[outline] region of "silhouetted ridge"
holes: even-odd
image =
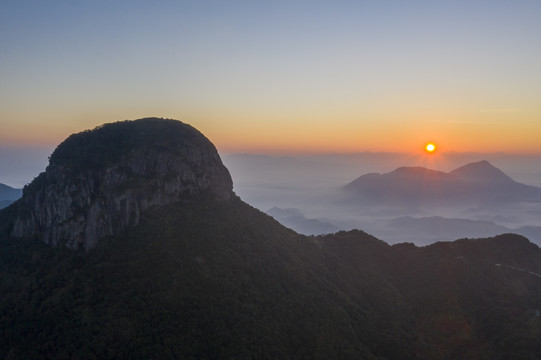
[[[448,173],[420,167],[402,167],[386,174],[364,174],[342,188],[359,200],[382,205],[392,205],[415,206],[431,205],[444,206],[459,204],[465,206],[492,206],[496,204],[529,201],[541,201],[541,189],[515,182],[503,172],[492,165],[486,160],[465,165]]]
[[[101,125],[92,130],[87,130],[70,136],[57,147],[50,157],[50,166],[63,166],[68,167],[73,171],[99,168],[119,162],[132,151],[139,151],[145,147],[151,147],[165,151],[187,151],[196,146],[214,147],[197,129],[175,120],[156,118],[147,118],[134,121],[123,121]]]
[[[14,220],[12,235],[18,237],[38,236],[46,243],[63,244],[73,248],[81,246],[88,248],[94,246],[99,239],[120,233],[130,226],[138,223],[142,211],[152,206],[158,206],[181,200],[186,194],[207,193],[219,199],[230,199],[234,196],[230,174],[223,164],[213,144],[194,128],[175,120],[148,118],[132,121],[123,121],[104,125],[68,137],[52,154],[46,171],[38,176],[32,183],[25,187],[23,197],[18,203],[18,217]]]
[[[502,171],[491,164],[488,161],[484,160],[482,161],[476,162],[465,165],[450,172],[449,174],[457,177],[464,180],[471,181],[503,182],[513,182],[513,180]]]

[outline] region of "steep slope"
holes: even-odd
[[[313,238],[302,237],[284,228],[268,217],[238,200],[220,201],[197,197],[149,211],[141,222],[123,236],[101,241],[86,254],[50,247],[38,242],[2,240],[0,258],[2,272],[0,308],[0,356],[15,358],[105,358],[134,359],[154,357],[165,358],[193,358],[376,359],[477,359],[527,359],[541,356],[540,332],[541,288],[540,250],[523,238],[508,235],[490,239],[442,243],[423,248],[405,244],[392,247],[357,230]]]
[[[2,270],[0,289],[4,295],[0,300],[0,357],[53,358],[114,358],[127,359],[157,357],[162,358],[232,358],[291,359],[364,358],[389,357],[393,352],[407,359],[413,356],[400,307],[388,309],[376,299],[383,299],[394,290],[378,274],[367,273],[350,285],[341,281],[326,264],[329,260],[314,239],[303,237],[283,227],[271,218],[238,200],[216,200],[208,196],[197,196],[147,211],[138,225],[129,229],[125,235],[102,240],[88,252],[75,252],[46,246],[39,242],[5,240],[1,242],[0,262]],[[388,318],[394,318],[390,335]],[[349,291],[359,294],[352,300]],[[370,300],[360,294],[371,293]]]
[[[17,202],[18,215],[13,224],[12,236],[17,237],[39,236],[46,243],[65,245],[72,248],[82,247],[88,249],[95,245],[99,239],[121,233],[129,226],[137,224],[142,212],[152,206],[163,205],[176,201],[186,193],[211,192],[218,198],[228,199],[233,196],[231,178],[211,142],[195,129],[178,121],[153,118],[127,121],[104,125],[95,129],[70,136],[52,154],[46,171],[24,188],[23,198]]]
[[[411,358],[411,350],[403,345],[410,336],[404,331],[395,334],[376,349],[371,344],[382,338],[387,326],[378,316],[350,301],[348,294],[334,284],[338,281],[325,265],[325,256],[314,239],[303,237],[284,227],[268,216],[243,203],[233,194],[231,180],[211,143],[194,129],[179,122],[159,119],[144,119],[105,125],[70,137],[55,150],[46,171],[25,188],[23,199],[0,213],[0,292],[7,295],[0,299],[0,357],[31,358],[232,358],[330,358],[337,354],[343,358],[373,358],[387,353],[389,348],[398,349],[405,358]],[[358,327],[365,320],[370,320],[371,328]]]

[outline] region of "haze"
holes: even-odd
[[[541,157],[495,153],[450,153],[434,155],[366,152],[354,154],[302,155],[276,156],[245,154],[224,155],[224,162],[231,172],[234,180],[234,189],[239,196],[252,205],[268,213],[286,225],[304,234],[316,234],[360,228],[390,243],[409,241],[421,245],[443,240],[448,241],[464,237],[486,237],[508,232],[516,232],[524,235],[541,245],[541,202],[516,203],[478,207],[442,204],[438,206],[422,207],[369,203],[347,198],[340,188],[366,173],[387,173],[403,166],[419,166],[447,172],[471,162],[487,160],[518,182],[541,188]]]
[[[370,230],[373,211],[351,219],[352,213],[340,208],[329,208],[331,193],[366,172],[389,172],[400,166],[420,166],[447,171],[471,161],[488,160],[519,182],[540,186],[541,124],[541,2],[537,1],[385,1],[278,1],[270,2],[226,1],[136,2],[99,0],[90,2],[3,1],[0,23],[0,182],[20,188],[43,170],[54,147],[71,134],[109,122],[153,116],[178,119],[196,127],[216,145],[233,175],[236,190],[243,199],[265,211],[273,207],[298,209],[304,218],[328,220],[339,228],[363,226]],[[506,214],[487,214],[506,217],[506,226],[538,225],[528,221],[539,209],[510,209],[518,214],[515,222]],[[422,150],[429,141],[437,145],[436,155],[430,157]],[[465,214],[441,214],[452,217]]]

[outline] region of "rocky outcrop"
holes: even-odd
[[[178,121],[153,118],[107,124],[93,130],[73,135],[61,144],[52,155],[47,169],[25,188],[23,196],[17,203],[18,215],[13,223],[12,237],[37,236],[47,243],[54,245],[65,245],[70,248],[91,248],[102,238],[122,233],[127,227],[137,224],[143,212],[153,206],[159,206],[178,201],[187,195],[204,193],[218,199],[228,200],[235,196],[232,190],[232,181],[213,144],[194,128]]]

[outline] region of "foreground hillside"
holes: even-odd
[[[540,331],[541,289],[541,259],[538,247],[513,234],[482,240],[464,240],[418,248],[407,244],[391,246],[358,231],[312,238],[297,235],[239,200],[217,201],[202,197],[190,199],[148,212],[143,221],[124,235],[102,241],[88,253],[50,247],[34,240],[2,239],[1,266],[2,272],[0,310],[0,355],[28,358],[183,358],[387,358],[391,359],[524,358],[541,355]]]
[[[53,358],[58,359],[149,359],[222,359],[226,358],[289,359],[520,359],[541,358],[541,250],[521,236],[508,234],[493,238],[440,243],[420,248],[409,244],[389,245],[359,230],[315,237],[300,236],[237,198],[229,189],[228,176],[214,159],[211,172],[185,152],[176,154],[185,160],[191,174],[211,174],[204,183],[196,177],[151,170],[130,178],[134,173],[122,167],[123,153],[97,165],[92,172],[99,181],[101,172],[119,172],[117,192],[108,197],[103,186],[95,186],[85,202],[80,203],[76,186],[63,199],[65,219],[57,224],[87,216],[95,198],[106,203],[112,197],[138,204],[176,183],[183,188],[140,210],[137,218],[86,246],[71,246],[85,243],[78,228],[57,236],[54,223],[51,228],[36,227],[24,237],[13,231],[18,222],[41,215],[34,200],[50,194],[49,209],[56,209],[54,192],[59,180],[74,184],[86,167],[71,173],[60,160],[25,191],[24,198],[0,212],[0,320],[0,358],[13,359]],[[157,146],[153,139],[143,143],[153,159],[165,159],[170,147]],[[213,146],[197,141],[199,154],[213,154]],[[143,122],[123,122],[123,136]],[[100,143],[103,132],[89,132],[91,144]],[[160,119],[146,119],[145,128],[165,125]],[[112,200],[110,214],[119,214],[131,207],[115,208]],[[44,233],[56,236],[57,242],[45,241]],[[49,175],[49,170],[62,171],[62,178]],[[164,126],[183,126],[175,122]],[[218,175],[225,185],[215,181]]]
[[[74,358],[80,356],[102,358],[116,357],[123,358],[190,358],[329,358],[338,353],[350,358],[361,356],[369,358],[373,355],[372,344],[379,342],[377,354],[389,352],[391,346],[397,354],[412,354],[405,341],[410,339],[398,308],[391,328],[386,319],[394,312],[376,301],[376,313],[367,300],[353,302],[347,289],[337,285],[340,280],[325,264],[326,255],[313,240],[301,237],[281,226],[267,216],[239,201],[225,202],[196,198],[149,212],[143,222],[120,237],[103,241],[87,253],[75,252],[45,246],[37,242],[4,240],[2,244],[2,293],[10,295],[1,299],[2,356],[11,353],[34,357]],[[383,283],[375,289],[372,282],[365,291],[378,294],[382,301],[392,289]],[[356,291],[363,291],[364,282],[355,285]],[[393,337],[385,340],[385,333],[392,329]],[[376,274],[366,274],[371,279]]]

